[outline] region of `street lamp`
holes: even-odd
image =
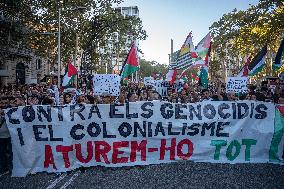
[[[59,6],[58,17],[58,83],[59,89],[61,84],[61,79],[60,74],[61,76],[60,72],[61,74],[61,56],[60,52],[61,54],[60,43],[60,26],[61,10],[61,6]],[[78,6],[70,9],[66,9],[62,11],[68,11],[83,10],[87,8],[88,7],[84,7]],[[77,50],[78,49],[74,50],[77,51]],[[76,47],[77,49],[77,46]]]
[[[59,9],[58,13],[59,11],[58,15],[59,13],[58,18],[58,88],[60,88],[61,83],[61,79],[60,75],[61,77],[60,71],[61,73],[61,56],[60,52],[61,54],[60,43],[60,21],[61,11],[61,7],[59,4]]]
[[[54,35],[58,34],[58,76],[57,74],[58,78],[58,86],[60,89],[61,80],[60,75],[61,67],[61,63],[60,59],[61,61],[60,52],[60,8],[59,11],[59,20],[58,18],[59,23],[58,28],[58,32],[47,32],[41,33],[39,34],[46,35]]]

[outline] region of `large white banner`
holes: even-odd
[[[13,154],[13,176],[25,176],[30,173],[43,172],[63,172],[83,166],[87,167],[99,165],[110,167],[156,164],[182,160],[190,160],[198,162],[227,163],[254,163],[279,162],[283,152],[283,134],[277,134],[277,139],[271,140],[275,138],[274,127],[275,108],[274,104],[251,101],[221,102],[205,102],[193,104],[178,104],[156,101],[149,102],[139,102],[121,105],[77,105],[61,107],[39,106],[30,106],[6,109],[6,120],[12,138]]]

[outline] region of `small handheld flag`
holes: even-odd
[[[139,69],[138,66],[138,61],[136,45],[133,43],[128,54],[126,59],[122,67],[120,74],[122,80],[127,77],[133,73],[134,73]]]
[[[71,60],[69,60],[68,65],[66,67],[66,72],[63,79],[62,84],[63,87],[65,87],[71,84],[74,80],[75,76],[78,72],[75,66],[72,65]]]
[[[272,65],[273,69],[273,70],[277,71],[282,65],[283,58],[284,54],[284,38],[283,38],[280,45],[275,58],[274,64]]]
[[[253,76],[262,71],[263,68],[265,64],[265,60],[267,52],[267,44],[266,46],[262,48],[260,52],[253,58],[251,62],[248,66],[249,72],[249,76]]]

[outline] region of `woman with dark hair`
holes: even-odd
[[[64,93],[63,98],[64,105],[66,105],[71,104],[72,98],[72,97],[71,93]]]
[[[86,104],[86,98],[84,94],[79,94],[81,95],[77,96],[77,103],[80,104]]]
[[[41,104],[44,105],[48,105],[53,106],[54,104],[54,100],[48,96],[45,96],[43,99]]]
[[[87,95],[86,97],[87,99],[86,103],[89,104],[94,104],[95,100],[96,99],[92,96],[91,95]]]
[[[127,94],[127,98],[128,102],[134,102],[138,101],[138,95],[136,93],[132,92]]]
[[[145,89],[141,94],[139,100],[142,101],[147,101],[148,99],[148,93]]]

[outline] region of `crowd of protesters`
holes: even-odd
[[[209,83],[206,89],[200,87],[198,83],[189,85],[181,90],[170,88],[167,91],[167,95],[162,96],[151,86],[144,86],[143,83],[131,83],[121,86],[120,97],[114,97],[108,94],[104,94],[100,96],[94,96],[91,89],[81,91],[75,90],[59,91],[56,85],[57,81],[55,78],[52,83],[48,84],[16,85],[2,86],[0,92],[0,169],[0,173],[11,169],[12,165],[11,158],[12,154],[11,147],[11,139],[4,118],[4,109],[17,106],[36,105],[64,105],[81,103],[88,104],[106,104],[115,103],[122,104],[126,102],[147,101],[160,100],[175,103],[195,103],[205,101],[225,101],[248,100],[262,101],[280,104],[284,104],[284,83],[277,79],[274,80],[273,84],[269,81],[264,81],[259,85],[248,85],[248,92],[243,94],[237,94],[232,92],[226,93],[225,84],[220,81],[216,81]]]

